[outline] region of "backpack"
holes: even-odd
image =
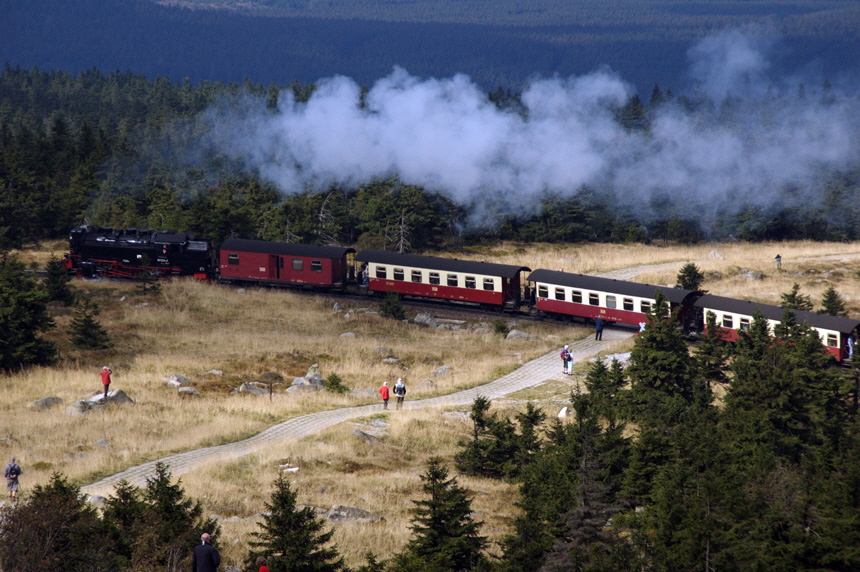
[[[14,463],[8,467],[8,471],[7,473],[9,478],[15,479],[20,475],[21,471],[20,466]]]

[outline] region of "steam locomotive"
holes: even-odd
[[[305,288],[337,292],[349,289],[363,293],[382,295],[390,293],[512,311],[524,308],[555,318],[589,320],[599,317],[608,323],[635,325],[647,320],[659,291],[683,324],[693,324],[696,330],[704,329],[704,316],[713,313],[727,340],[733,340],[751,325],[755,312],[765,314],[771,328],[780,322],[785,308],[672,288],[571,273],[511,265],[372,250],[357,252],[351,248],[236,239],[226,239],[216,253],[210,241],[188,232],[139,230],[81,226],[71,231],[65,266],[71,272],[84,277],[99,276],[135,278],[145,273],[161,278],[188,276],[231,284]],[[827,351],[840,361],[848,357],[847,340],[860,326],[859,320],[797,311],[794,319],[815,329]]]

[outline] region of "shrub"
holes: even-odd
[[[381,316],[398,320],[402,320],[405,319],[405,311],[403,307],[398,294],[394,293],[388,293],[381,303],[379,312]]]

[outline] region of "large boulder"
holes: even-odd
[[[528,340],[532,339],[532,336],[524,332],[519,330],[514,329],[510,330],[506,336],[506,339],[511,339]]]
[[[434,370],[430,375],[433,377],[438,377],[451,374],[453,370],[453,367],[448,365],[443,365]]]
[[[63,402],[61,398],[51,396],[53,397],[46,397],[30,402],[27,406],[28,408],[42,411],[47,410],[59,405]]]
[[[372,445],[376,445],[382,441],[377,437],[361,430],[357,429],[352,432],[366,442]]]
[[[241,384],[237,391],[239,393],[248,394],[256,396],[264,396],[268,395],[268,390],[261,388],[254,384],[245,382]]]
[[[333,505],[329,511],[325,514],[324,518],[337,522],[347,520],[359,522],[377,522],[386,520],[383,517],[362,509],[337,505]]]
[[[107,397],[106,399],[103,393],[99,393],[89,398],[87,401],[94,405],[105,405],[110,404],[123,405],[134,404],[134,401],[126,394],[121,390],[115,390],[108,393]]]
[[[180,387],[178,390],[178,394],[182,397],[202,397],[200,391],[193,387]]]
[[[188,386],[192,381],[188,378],[178,374],[174,374],[164,379],[167,384],[173,387],[183,387]]]
[[[433,328],[437,328],[438,324],[434,318],[430,314],[424,313],[418,313],[413,320],[413,323],[423,326]]]

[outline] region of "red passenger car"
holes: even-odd
[[[343,289],[348,283],[350,265],[348,255],[355,252],[353,248],[308,245],[240,239],[227,239],[221,244],[219,257],[220,273],[220,281],[224,283],[244,283],[277,286],[297,286],[315,288]]]
[[[393,292],[401,295],[444,299],[466,303],[490,306],[513,310],[518,308],[522,302],[521,272],[530,271],[527,267],[389,252],[376,250],[364,250],[355,255],[355,260],[363,263],[360,275],[369,291],[381,293]]]
[[[706,330],[706,317],[708,313],[713,314],[717,324],[723,331],[722,338],[731,341],[738,340],[739,332],[749,330],[752,323],[755,312],[759,311],[767,319],[769,329],[773,334],[773,328],[780,323],[786,311],[784,307],[717,296],[708,294],[703,296],[696,301],[695,305],[699,312],[699,329]],[[852,319],[815,313],[809,311],[793,310],[796,322],[806,324],[816,331],[827,352],[840,362],[848,357],[848,339],[860,326],[860,321]]]
[[[656,292],[661,292],[668,302],[672,311],[679,309],[680,320],[684,320],[691,309],[695,293],[688,290],[637,283],[564,272],[539,269],[531,273],[528,278],[529,282],[533,282],[536,309],[550,314],[571,316],[593,319],[599,317],[606,322],[612,322],[636,325],[646,320],[654,305]]]

